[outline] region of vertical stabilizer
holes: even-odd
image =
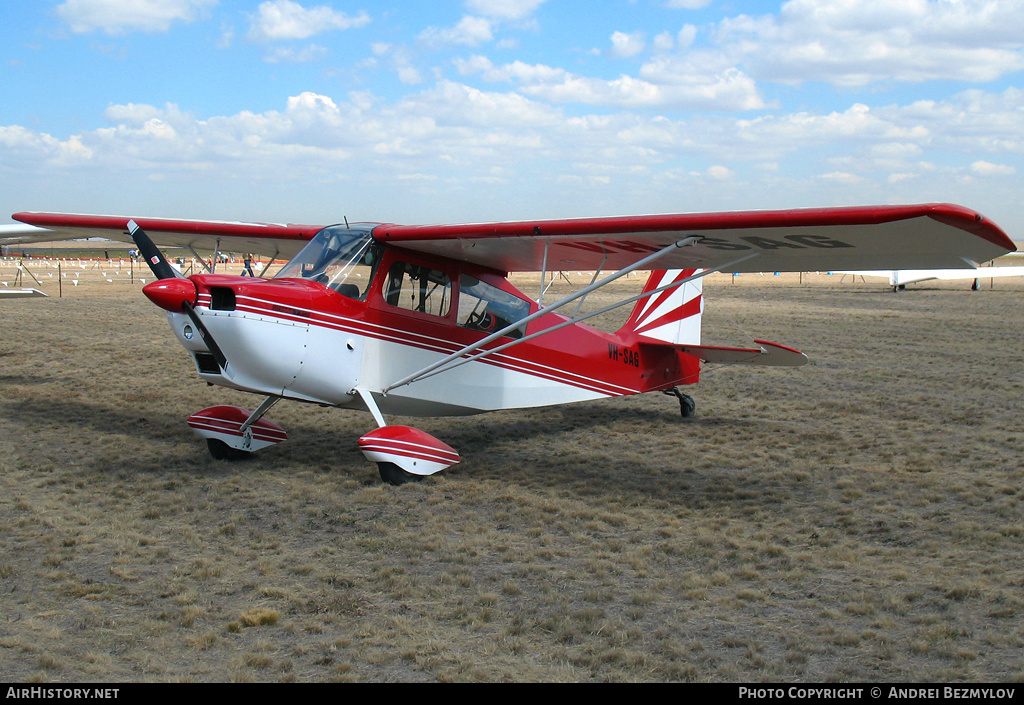
[[[639,300],[620,333],[630,332],[674,344],[701,344],[701,315],[703,310],[702,279],[695,280]],[[645,293],[685,279],[701,270],[660,270],[652,271],[644,289]]]

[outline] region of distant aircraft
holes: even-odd
[[[932,280],[974,280],[971,289],[978,289],[978,279],[1017,276],[1024,276],[1024,266],[1008,266],[1006,267],[996,267],[949,269],[869,271],[839,271],[834,273],[878,277],[887,277],[890,285],[894,291],[902,290],[909,284]]]
[[[0,299],[38,297],[46,297],[47,295],[43,292],[37,289],[31,288],[11,289],[5,288],[0,290]]]
[[[158,279],[142,291],[165,312],[174,334],[193,359],[201,380],[262,396],[255,410],[218,405],[193,414],[187,421],[216,458],[236,459],[287,439],[286,431],[263,417],[281,399],[368,411],[379,427],[360,437],[358,446],[386,482],[397,484],[438,472],[460,461],[458,451],[417,428],[388,424],[384,416],[456,416],[652,392],[676,396],[683,416],[693,415],[695,403],[679,386],[697,384],[704,363],[799,366],[808,358],[790,347],[757,340],[752,347],[720,347],[701,344],[702,277],[711,273],[974,266],[1016,249],[1001,229],[972,210],[945,204],[645,216],[451,225],[408,226],[389,224],[284,225],[18,212],[13,218],[29,225],[6,227],[0,243],[103,236],[135,243]],[[291,260],[271,279],[200,273],[186,278],[170,266],[156,245],[249,252]],[[522,293],[507,279],[510,272],[549,272],[566,270],[594,271],[591,283],[551,304]],[[584,315],[576,302],[635,270],[653,270],[641,293]],[[631,314],[622,329],[609,334],[583,324],[589,317],[633,303]]]

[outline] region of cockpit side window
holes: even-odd
[[[446,317],[450,311],[452,287],[450,277],[443,272],[423,266],[395,260],[389,269],[384,281],[383,296],[386,303],[395,307],[439,317]]]
[[[469,329],[493,333],[529,315],[530,311],[530,303],[481,280],[464,274],[460,278],[458,325]],[[506,334],[509,338],[522,338],[523,328],[513,330]]]

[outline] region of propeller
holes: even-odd
[[[190,319],[198,331],[207,348],[214,358],[221,370],[227,372],[228,360],[196,311],[190,298],[194,298],[195,292],[194,287],[185,287],[190,295],[180,295],[186,292],[168,292],[167,279],[182,279],[188,281],[185,276],[169,264],[161,252],[146,233],[134,220],[130,220],[127,225],[133,240],[158,281],[151,283],[144,288],[144,292],[151,287],[159,293],[156,298],[149,296],[159,305],[170,310],[174,308],[166,304],[169,298],[180,298],[180,308]]]
[[[183,274],[170,265],[150,238],[134,220],[129,220],[127,227],[141,254],[153,272],[157,279],[185,278]]]

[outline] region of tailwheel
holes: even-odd
[[[250,459],[255,455],[251,452],[231,447],[223,441],[215,438],[207,438],[207,443],[208,449],[213,458],[218,460],[237,461]]]
[[[695,416],[696,405],[695,401],[691,396],[684,394],[674,387],[670,390],[665,390],[664,393],[668,395],[673,395],[678,398],[680,405],[680,413],[683,418],[689,418]]]
[[[379,462],[377,463],[380,476],[383,482],[394,486],[398,486],[412,482],[418,482],[422,480],[424,476],[411,473],[404,470],[396,464],[391,462]]]

